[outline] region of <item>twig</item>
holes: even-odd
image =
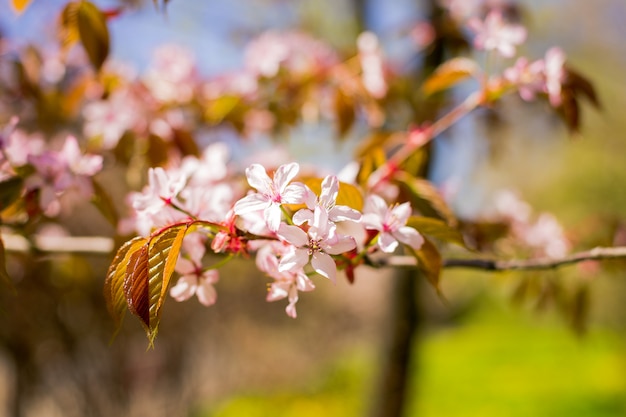
[[[472,258],[464,259],[444,259],[443,264],[443,268],[466,268],[490,271],[529,270],[537,270],[554,269],[566,265],[591,260],[602,260],[626,258],[626,247],[622,246],[618,247],[599,247],[586,251],[579,252],[560,258],[546,258],[501,260]],[[416,258],[409,256],[395,256],[390,258],[381,260],[377,262],[377,266],[404,267],[416,267]]]
[[[544,258],[503,260],[472,258],[459,258],[443,259],[443,268],[466,268],[490,271],[529,270],[537,270],[554,269],[566,265],[591,260],[626,259],[626,246],[618,246],[616,247],[597,247],[591,250],[578,252],[561,258]],[[109,255],[115,249],[113,239],[105,237],[35,236],[32,243],[22,236],[3,233],[2,237],[6,251],[19,252],[26,252],[33,249],[43,252],[54,253],[81,253]],[[373,267],[416,267],[417,263],[415,258],[411,256],[393,256],[388,258],[378,259],[372,262]]]

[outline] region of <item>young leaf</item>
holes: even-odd
[[[149,259],[148,250],[149,244],[145,244],[132,253],[129,260],[123,285],[126,299],[129,311],[140,319],[147,332],[150,333],[150,305],[149,282]]]
[[[150,302],[149,327],[152,333],[156,335],[156,331],[160,318],[161,308],[166,297],[169,284],[172,275],[179,255],[184,237],[188,229],[188,224],[170,228],[161,234],[151,239],[149,246],[149,294]]]
[[[334,103],[335,121],[339,137],[342,138],[349,132],[355,121],[356,117],[355,108],[355,104],[352,98],[339,89],[337,89],[334,99]]]
[[[32,0],[11,0],[11,4],[14,10],[17,14],[19,14],[23,13],[26,8],[28,7]]]
[[[338,205],[344,205],[352,208],[356,210],[361,211],[363,208],[364,203],[362,194],[358,187],[347,183],[340,182],[336,203]],[[309,187],[312,191],[318,195],[321,193],[321,185],[324,179],[320,178],[309,178],[302,181],[302,182]]]
[[[94,179],[92,179],[94,194],[91,200],[92,202],[104,217],[114,226],[118,224],[119,218],[116,209],[110,196],[106,190]]]
[[[22,178],[15,176],[2,181],[0,181],[0,211],[5,209],[18,200],[21,194],[23,188],[24,182]]]
[[[407,246],[410,251],[417,260],[417,266],[434,288],[440,293],[439,283],[441,270],[443,264],[440,252],[434,244],[427,239],[424,239],[424,243],[420,249],[416,251]]]
[[[430,77],[426,80],[422,86],[423,92],[427,95],[431,95],[437,92],[447,89],[468,78],[474,76],[479,73],[479,68],[475,61],[468,58],[458,57],[445,62],[436,69]]]
[[[8,273],[6,269],[6,263],[5,250],[4,246],[3,241],[0,236],[0,284],[4,285],[11,289],[11,290],[15,291],[15,286],[14,288],[13,282]]]
[[[429,181],[423,178],[417,178],[405,172],[398,171],[393,174],[393,180],[405,190],[409,195],[410,200],[413,206],[425,216],[438,218],[443,220],[449,225],[453,227],[458,223],[453,213],[435,186]]]
[[[127,308],[127,303],[124,288],[125,279],[130,258],[133,254],[147,243],[147,239],[140,237],[136,237],[123,245],[117,252],[108,270],[104,286],[104,295],[107,308],[116,325],[118,331]]]
[[[464,237],[460,231],[451,227],[444,221],[430,217],[415,216],[411,216],[407,222],[407,226],[413,227],[420,233],[443,241],[457,244],[465,248],[468,248],[465,242]]]
[[[109,50],[109,34],[105,16],[94,4],[88,1],[81,1],[77,10],[76,21],[77,27],[81,42],[88,56],[91,63],[96,70],[100,69],[108,56]]]

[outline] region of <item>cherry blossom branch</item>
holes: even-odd
[[[468,96],[465,100],[435,121],[423,131],[418,139],[408,141],[390,157],[388,161],[371,174],[369,183],[373,189],[379,182],[383,180],[414,153],[418,149],[446,130],[457,122],[466,115],[470,113],[484,103],[485,95],[483,91],[477,91]]]
[[[443,268],[466,268],[490,271],[531,270],[540,270],[553,269],[563,266],[591,260],[597,261],[615,259],[626,259],[626,246],[619,246],[615,247],[597,247],[590,250],[578,252],[561,258],[543,258],[502,260],[471,258],[463,259],[459,258],[443,259]],[[32,242],[18,235],[4,234],[2,238],[6,250],[14,252],[25,252],[31,249],[52,253],[73,253],[110,254],[114,247],[114,240],[104,237],[36,236]],[[416,267],[416,259],[411,256],[393,256],[388,258],[376,260],[370,264],[376,267]]]
[[[443,262],[443,268],[466,268],[490,271],[533,270],[539,270],[554,269],[563,266],[591,260],[598,260],[621,259],[626,258],[626,246],[620,246],[618,247],[597,247],[587,251],[578,252],[561,258],[546,258],[524,259],[502,260],[469,258],[470,259],[445,259]],[[378,260],[373,265],[383,267],[412,267],[416,266],[416,261],[414,257],[408,256],[395,256],[387,259]]]

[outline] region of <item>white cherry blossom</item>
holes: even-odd
[[[413,228],[406,226],[407,221],[411,214],[411,207],[409,202],[389,207],[385,201],[380,197],[376,195],[370,195],[366,202],[362,219],[362,223],[366,229],[377,230],[380,232],[377,243],[382,252],[391,253],[397,248],[399,241],[407,245],[416,250],[420,248],[424,242],[423,237]]]
[[[235,214],[239,215],[243,215],[257,211],[263,211],[265,221],[269,229],[273,232],[277,231],[281,223],[282,217],[282,204],[302,204],[305,193],[305,189],[303,185],[299,183],[289,184],[299,172],[299,165],[296,163],[281,165],[276,171],[272,179],[268,176],[264,167],[258,164],[253,164],[246,169],[246,176],[249,184],[259,192],[252,193],[237,201],[234,207]]]

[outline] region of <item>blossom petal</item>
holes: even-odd
[[[395,207],[391,210],[391,214],[395,217],[396,221],[394,223],[398,225],[404,226],[408,220],[411,214],[412,210],[409,202],[406,202]]]
[[[187,300],[193,296],[196,291],[197,287],[197,277],[194,275],[185,275],[180,277],[178,281],[175,286],[170,289],[170,295],[177,301],[183,301]]]
[[[290,181],[293,180],[298,173],[300,168],[298,163],[292,161],[292,163],[281,165],[277,170],[274,175],[274,183],[278,191],[279,191],[282,195]]]
[[[293,223],[298,226],[308,222],[310,223],[313,219],[313,213],[311,210],[307,209],[301,209],[294,214],[292,218]]]
[[[337,177],[333,175],[328,175],[323,181],[321,187],[321,192],[319,200],[321,206],[328,208],[334,206],[338,194],[339,184]]]
[[[275,203],[271,203],[268,207],[265,208],[264,213],[264,218],[268,228],[270,231],[275,232],[278,230],[281,224],[282,216],[282,212],[280,204]]]
[[[272,193],[272,181],[268,175],[264,167],[259,164],[252,164],[245,170],[247,179],[250,186],[254,188],[261,193],[268,195]]]
[[[397,248],[398,244],[397,240],[390,233],[380,232],[378,239],[378,245],[382,251],[387,253],[391,253]]]
[[[299,248],[305,246],[308,242],[308,236],[303,230],[296,226],[293,226],[282,223],[278,229],[277,234],[279,238]]]
[[[253,193],[249,194],[236,202],[234,207],[234,211],[236,215],[246,214],[252,212],[263,210],[268,207],[269,201],[266,197],[259,193]]]
[[[424,244],[424,239],[418,231],[413,228],[406,226],[400,228],[396,231],[392,233],[395,238],[401,242],[411,247],[416,250],[420,248]]]
[[[306,189],[303,184],[299,183],[295,183],[287,186],[281,193],[280,197],[282,203],[287,204],[300,204],[304,203],[307,195]]]
[[[207,281],[203,281],[198,287],[196,291],[196,294],[200,303],[207,307],[213,305],[217,300],[217,293],[213,285]]]
[[[307,249],[296,248],[293,251],[286,254],[281,258],[278,269],[279,269],[279,272],[293,271],[297,271],[303,268],[309,261],[309,254]]]
[[[316,272],[321,275],[329,279],[334,283],[336,283],[336,265],[333,259],[329,255],[322,252],[318,252],[313,254],[311,262],[311,265]]]
[[[334,206],[329,212],[329,217],[331,221],[347,221],[345,220],[359,221],[363,215],[360,212],[350,207],[341,205]]]
[[[384,199],[377,195],[370,195],[366,200],[363,211],[365,213],[369,213],[377,215],[383,219],[387,212],[388,206]]]
[[[332,255],[336,255],[341,254],[347,252],[356,248],[356,242],[353,237],[345,236],[341,236],[337,240],[328,246],[328,241],[322,242],[323,248],[325,252]]]

